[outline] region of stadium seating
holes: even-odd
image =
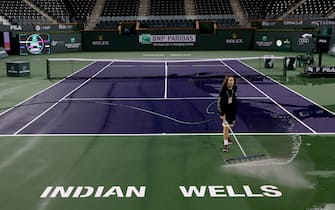
[[[274,1],[260,0],[241,0],[242,7],[243,7],[249,19],[269,19],[280,16],[281,15],[287,11],[295,4],[300,0],[278,0]]]
[[[278,17],[279,16],[286,12],[295,4],[300,0],[277,0],[275,1],[270,1],[267,6],[266,11],[266,18]]]
[[[315,18],[324,17],[332,11],[334,11],[335,7],[335,1],[333,0],[307,0],[306,2],[296,9],[290,14],[290,17],[294,18],[294,17],[298,18],[302,17],[304,18],[308,17],[311,18]]]
[[[238,22],[233,18],[229,18],[231,19],[218,19],[216,20],[216,24],[218,28],[231,27],[237,27],[239,26],[239,22]]]
[[[141,27],[144,28],[195,28],[195,22],[194,20],[178,19],[168,19],[166,20],[147,20],[141,21]]]
[[[229,2],[229,0],[195,0],[195,4],[196,14],[199,15],[214,15],[229,14],[233,14],[233,12]]]
[[[157,16],[169,16],[169,15],[173,16],[178,15],[185,15],[185,9],[184,0],[151,0],[150,15]]]
[[[180,18],[182,19],[174,19],[160,20],[156,19],[150,20],[144,20],[140,21],[140,27],[143,28],[151,28],[149,29],[156,28],[195,28],[195,21],[193,20],[188,20],[184,19]],[[117,29],[120,21],[108,21],[102,20],[96,25],[95,29]]]
[[[107,0],[105,4],[104,9],[102,15],[102,19],[95,27],[95,29],[117,29],[120,21],[113,21],[112,22],[111,17],[120,16],[137,16],[138,14],[138,10],[140,2],[140,0],[130,0],[126,1],[122,0]]]
[[[128,1],[120,0],[107,0],[104,9],[102,17],[103,16],[137,16],[138,12],[138,9],[140,2],[139,0],[126,0]]]
[[[70,14],[69,9],[65,3],[64,0],[57,0],[59,1],[51,0],[32,0],[32,2],[36,5],[42,10],[55,19],[59,21],[64,22],[68,19],[69,19]]]
[[[0,3],[0,14],[10,21],[13,24],[21,24],[34,22],[37,23],[43,22],[47,22],[47,19],[44,17],[21,0],[1,0]]]
[[[85,22],[87,18],[90,14],[96,2],[96,0],[84,0],[86,1],[78,0],[32,0],[32,2],[49,15],[51,16],[58,21],[63,22],[73,22],[77,21],[81,22]]]
[[[90,15],[96,3],[96,0],[84,0],[86,1],[80,0],[65,0],[66,3],[67,1],[72,15],[71,16],[77,21],[81,22],[85,22]]]
[[[266,7],[266,2],[263,1],[265,0],[241,0],[241,3],[242,7],[245,11],[249,19],[256,19],[261,18],[264,16],[264,12]]]
[[[104,30],[111,29],[118,29],[119,21],[113,21],[103,20],[99,22],[95,27],[95,29],[100,30],[100,29]]]
[[[141,19],[140,23],[142,27],[151,28],[194,28],[194,21],[184,17],[185,15],[185,0],[149,0],[149,16],[158,17],[156,18]],[[95,0],[29,0],[34,4],[50,16],[59,22],[86,22],[88,17],[91,13],[97,1]],[[258,19],[274,19],[279,17],[286,12],[301,0],[278,0],[274,1],[260,0],[239,0],[249,20]],[[229,0],[194,0],[195,15],[202,15],[199,18],[210,16],[208,20],[216,19],[218,27],[235,26],[239,25],[235,20],[233,11]],[[131,17],[135,20],[139,13],[139,9],[141,0],[106,0],[103,11],[102,16],[110,19],[101,20],[96,27],[98,29],[116,29],[120,21],[115,21],[115,16]],[[34,22],[39,23],[48,22],[48,20],[27,4],[22,0],[2,0],[0,3],[0,15],[6,18],[12,23],[29,23]],[[335,0],[305,0],[307,1],[293,11],[288,18],[314,18],[325,17],[335,10]]]

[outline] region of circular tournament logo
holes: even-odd
[[[32,54],[39,54],[43,51],[45,44],[43,39],[40,35],[36,34],[33,34],[29,36],[26,41],[26,49]]]
[[[40,25],[36,25],[35,28],[36,31],[40,31],[41,30],[41,26]]]
[[[276,46],[279,47],[281,47],[283,45],[283,41],[281,40],[277,40],[276,42]]]

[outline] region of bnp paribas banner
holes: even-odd
[[[225,29],[223,30],[218,30],[213,34],[202,34],[195,30],[156,30],[152,31],[148,30],[144,31],[140,31],[138,35],[120,35],[118,31],[82,31],[83,51],[99,51],[122,50],[120,51],[129,50],[182,50],[209,50],[236,49],[240,50],[247,49],[252,49],[254,29]]]
[[[196,34],[176,34],[164,35],[143,34],[139,35],[139,43],[142,45],[150,45],[156,47],[191,47],[196,45],[197,39]]]

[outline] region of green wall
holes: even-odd
[[[230,29],[218,30],[213,34],[200,34],[197,30],[156,30],[152,31],[146,30],[137,31],[137,35],[120,35],[118,31],[82,31],[83,43],[83,50],[88,51],[94,51],[135,50],[145,51],[146,50],[226,50],[237,49],[241,50],[252,49],[254,29]],[[148,36],[157,35],[190,35],[195,36],[194,41],[185,43],[181,42],[173,42],[149,43],[145,44],[140,42],[140,38],[143,34]]]

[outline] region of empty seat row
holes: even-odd
[[[278,0],[274,1],[262,0],[241,0],[241,4],[243,8],[249,19],[262,19],[274,17],[278,17],[286,12],[296,4],[300,0]]]
[[[311,15],[315,15],[320,17],[324,17],[328,15],[330,12],[334,11],[335,7],[335,1],[333,0],[308,0],[300,6],[291,13],[290,16],[297,16],[301,15],[302,16],[307,15],[305,16]]]
[[[229,14],[233,14],[233,12],[229,2],[229,0],[195,0],[195,6],[196,14],[199,15],[216,15]]]
[[[128,1],[120,0],[107,0],[105,5],[104,8],[102,17],[103,16],[135,16],[138,14],[138,10],[140,2],[139,0],[126,0]]]
[[[185,4],[184,0],[151,0],[150,13],[150,15],[155,16],[167,16],[172,15],[170,16],[181,15],[185,15]]]
[[[28,22],[26,21],[35,22],[47,22],[48,20],[32,8],[27,4],[21,0],[1,0],[0,3],[0,15],[4,17],[9,20],[12,24],[19,24],[22,22]]]
[[[80,0],[31,0],[32,2],[42,10],[48,14],[48,15],[61,22],[76,21],[85,21],[86,19],[90,14],[96,3],[96,0],[84,0],[86,1]]]

